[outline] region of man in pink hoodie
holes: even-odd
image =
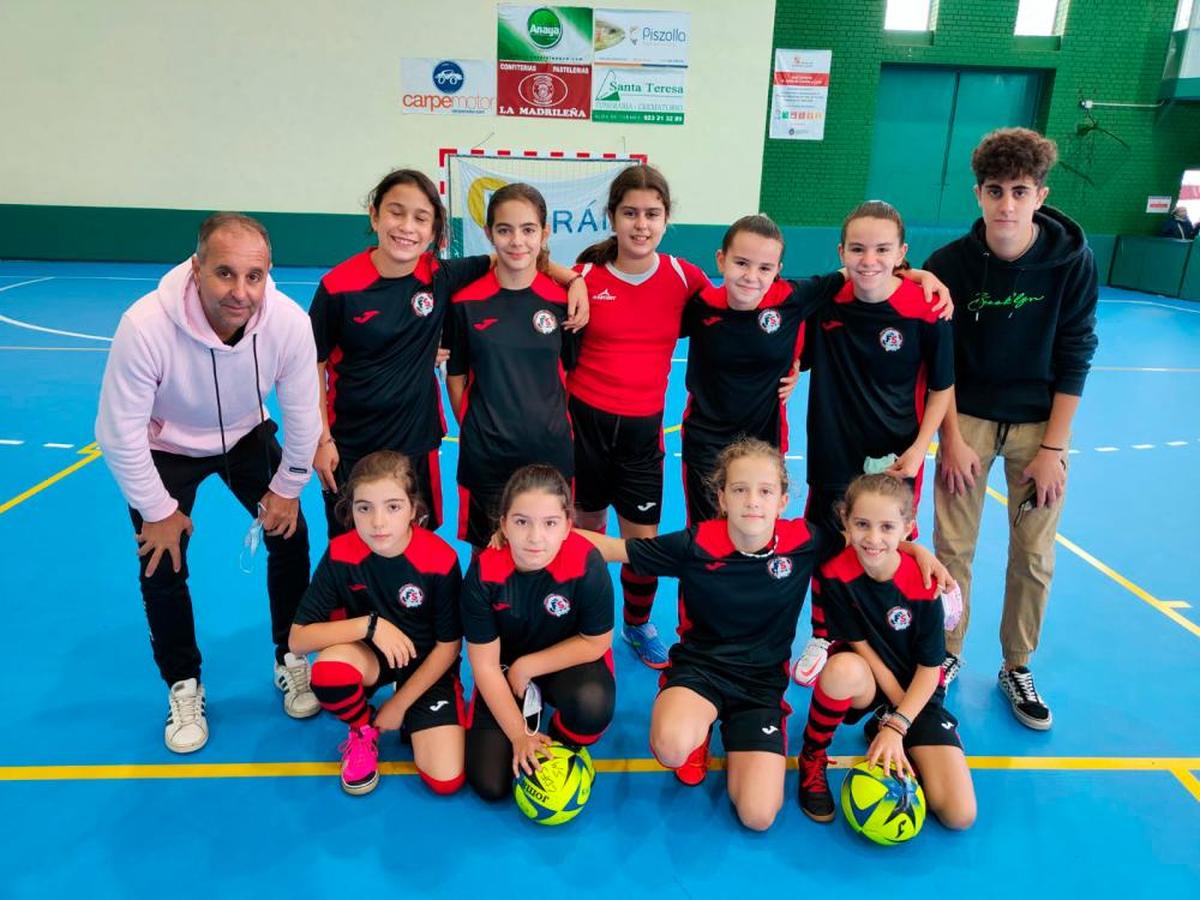
[[[287,635],[310,576],[307,527],[299,505],[321,429],[314,343],[308,317],[300,307],[277,290],[270,276],[270,242],[260,222],[238,213],[216,213],[202,224],[195,255],[166,274],[157,287],[126,310],[114,338],[101,389],[96,438],[130,508],[141,560],[140,584],[156,663],[170,690],[165,742],[176,753],[194,752],[206,744],[208,731],[186,563],[187,539],[194,529],[190,514],[200,482],[216,473],[260,525],[268,555],[267,580],[275,654],[275,677],[288,715],[299,719],[317,714],[319,707],[310,687],[308,661],[287,651]],[[262,398],[275,388],[285,428],[285,446],[276,441],[277,424],[267,418]]]

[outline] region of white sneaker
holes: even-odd
[[[320,705],[310,686],[310,666],[307,658],[288,652],[285,656],[283,665],[276,663],[274,667],[274,675],[276,686],[282,691],[284,710],[290,717],[300,719],[316,715],[320,710]]]
[[[205,713],[205,689],[194,677],[173,684],[169,691],[169,711],[165,727],[164,737],[166,746],[174,752],[183,754],[197,751],[207,743],[208,729]]]
[[[831,645],[830,641],[813,636],[806,645],[801,655],[794,664],[792,676],[794,681],[802,686],[811,687],[816,681],[828,658],[828,650]]]

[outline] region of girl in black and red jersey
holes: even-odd
[[[319,653],[312,668],[312,688],[321,706],[350,726],[349,736],[342,746],[342,789],[355,795],[371,792],[378,783],[378,740],[381,732],[401,729],[411,739],[416,766],[424,782],[438,794],[454,793],[464,781],[464,708],[458,675],[461,641],[459,606],[461,574],[456,551],[434,534],[416,524],[424,510],[414,467],[406,457],[391,451],[378,451],[363,458],[351,472],[338,512],[353,523],[352,530],[334,538],[318,566],[292,626],[289,642],[294,654]],[[368,700],[379,687],[392,683],[396,692],[375,711]]]
[[[585,251],[579,258],[590,299],[590,324],[582,339],[578,364],[569,377],[570,408],[575,431],[576,493],[577,520],[584,528],[604,532],[609,505],[615,509],[622,537],[650,537],[657,534],[662,505],[663,449],[662,414],[672,352],[680,335],[681,318],[687,299],[709,283],[702,271],[688,262],[657,252],[671,210],[670,191],[664,176],[655,168],[639,164],[623,170],[611,184],[607,208],[614,235]],[[626,565],[620,573],[625,606],[623,635],[646,665],[659,669],[667,664],[666,649],[649,619],[658,579],[636,574]]]
[[[430,506],[425,524],[432,530],[440,526],[442,511],[438,450],[445,430],[435,366],[450,295],[487,274],[493,260],[486,255],[446,261],[434,255],[446,238],[446,213],[433,182],[419,170],[401,169],[388,173],[369,194],[368,211],[378,245],[339,264],[323,277],[309,309],[317,347],[324,429],[313,463],[323,488],[330,537],[346,529],[335,514],[338,487],[358,459],[375,450],[390,449],[407,454],[416,467],[420,489]],[[586,289],[580,284],[571,290],[569,328],[581,327],[587,317]],[[552,265],[548,273],[565,285],[578,278],[571,269]]]
[[[576,337],[563,328],[567,318],[566,293],[541,272],[548,255],[547,207],[543,195],[530,185],[517,183],[503,186],[492,195],[486,211],[486,233],[496,249],[497,262],[493,271],[454,294],[448,327],[450,350],[447,384],[452,409],[460,424],[458,473],[459,495],[459,538],[472,544],[477,552],[487,545],[495,531],[500,497],[510,476],[523,465],[538,462],[552,465],[570,480],[573,472],[572,435],[565,388],[565,371],[575,363]]]
[[[513,775],[540,768],[539,751],[553,739],[579,750],[595,742],[611,722],[615,701],[611,648],[613,621],[613,587],[601,555],[584,538],[571,532],[572,500],[569,485],[559,472],[547,465],[528,465],[513,474],[502,496],[498,545],[483,551],[469,568],[461,595],[462,618],[475,685],[467,742],[467,773],[470,783],[484,800],[499,800],[511,795]],[[542,699],[556,709],[548,724],[549,736],[539,730]]]
[[[834,509],[850,481],[859,474],[883,471],[911,481],[918,502],[926,452],[951,402],[954,380],[954,355],[951,325],[922,302],[920,290],[895,274],[903,265],[907,249],[901,215],[889,204],[878,200],[862,203],[845,218],[839,250],[849,283],[811,320],[804,354],[810,366],[807,461],[809,495],[806,516],[837,528],[840,521]],[[800,684],[812,684],[830,648],[818,602],[813,603],[813,635],[793,670]]]
[[[823,604],[830,637],[839,642],[815,685],[800,757],[800,804],[807,815],[822,823],[834,819],[834,801],[826,778],[827,748],[841,722],[855,723],[874,709],[877,716],[868,722],[868,762],[910,777],[919,775],[930,810],[950,829],[967,829],[975,821],[976,805],[972,781],[957,730],[957,721],[943,706],[945,695],[941,666],[945,653],[943,609],[935,588],[925,586],[914,560],[898,550],[914,523],[913,491],[909,485],[891,474],[862,475],[850,484],[841,510],[850,546],[819,568],[812,588]]]
[[[800,519],[780,519],[787,502],[788,477],[782,453],[764,442],[748,437],[729,446],[720,454],[715,481],[721,518],[658,537],[623,541],[584,531],[610,561],[628,562],[637,572],[677,577],[680,581],[680,641],[672,647],[652,713],[650,742],[656,757],[686,784],[696,785],[706,777],[711,728],[718,719],[727,756],[728,792],[742,823],[755,831],[769,828],[782,805],[787,751],[786,720],[791,710],[784,699],[789,652],[813,567],[845,547],[842,536]],[[923,570],[942,578],[948,577],[926,550],[912,548]]]

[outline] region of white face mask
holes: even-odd
[[[540,728],[541,713],[543,706],[541,691],[535,682],[530,681],[527,686],[523,700],[522,713],[526,720],[525,725],[527,737],[537,733]],[[528,718],[532,716],[536,716],[536,722],[533,730],[529,730]]]
[[[243,545],[239,560],[239,566],[244,574],[252,574],[253,570],[254,558],[262,542],[263,529],[262,516],[265,511],[264,507],[259,503],[258,508],[258,515],[252,522],[243,540]]]

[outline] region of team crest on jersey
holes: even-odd
[[[534,313],[533,320],[533,326],[539,333],[548,335],[554,332],[558,326],[558,322],[554,314],[545,308]]]
[[[544,600],[544,606],[548,613],[556,617],[561,617],[565,615],[570,611],[571,605],[569,600],[561,594],[549,594]]]
[[[414,294],[412,298],[411,303],[414,313],[420,317],[426,317],[430,315],[434,308],[435,302],[433,294],[427,291],[421,291]]]
[[[779,580],[787,578],[792,574],[793,568],[793,564],[791,558],[780,556],[776,556],[769,560],[767,564],[768,573],[773,578]]]
[[[782,318],[778,311],[773,309],[768,309],[761,312],[758,317],[758,324],[761,330],[768,334],[772,334],[780,329],[782,322]]]
[[[905,607],[897,606],[890,609],[887,614],[887,621],[890,627],[894,630],[899,631],[907,629],[911,625],[912,619],[912,613]]]
[[[422,590],[415,584],[409,583],[400,588],[398,592],[398,599],[401,605],[410,609],[421,607],[424,597]]]
[[[879,339],[880,344],[885,351],[892,352],[899,351],[903,345],[903,336],[898,330],[892,327],[887,327],[880,332]]]

